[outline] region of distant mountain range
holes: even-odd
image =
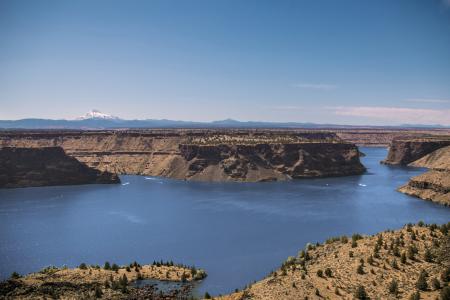
[[[135,128],[406,128],[449,128],[438,125],[411,125],[389,126],[360,126],[327,124],[306,123],[294,122],[275,122],[253,121],[239,121],[231,119],[227,119],[218,121],[206,122],[181,121],[161,119],[127,120],[107,114],[102,113],[97,110],[92,110],[84,115],[73,120],[61,119],[57,120],[51,119],[45,119],[31,118],[16,120],[0,120],[0,129],[95,129],[112,129]]]

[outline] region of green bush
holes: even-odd
[[[317,272],[317,276],[322,278],[323,276],[323,272],[320,268]]]
[[[328,277],[332,277],[332,272],[330,268],[326,268],[325,271],[325,275]]]
[[[397,295],[398,293],[398,282],[394,279],[390,282],[389,287],[389,293],[394,294],[392,295]]]
[[[81,263],[79,266],[79,269],[86,270],[87,269],[87,265],[85,263]]]
[[[110,270],[111,268],[111,266],[109,262],[107,260],[104,265],[104,269],[106,270]]]
[[[19,279],[21,277],[19,273],[15,272],[13,272],[10,277],[12,279]]]
[[[361,300],[368,300],[369,298],[366,292],[364,287],[360,285],[361,286],[358,286],[355,292],[355,298]]]
[[[416,287],[420,290],[425,291],[429,288],[428,287],[426,276],[427,278],[427,273],[423,270],[422,270],[416,283]]]
[[[447,286],[443,288],[440,293],[440,300],[450,300],[450,286]]]

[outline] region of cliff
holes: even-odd
[[[383,232],[372,236],[365,236],[355,235],[351,238],[343,237],[331,238],[323,244],[309,245],[295,257],[289,257],[279,268],[263,279],[235,293],[217,298],[223,300],[230,300],[259,299],[264,300],[295,299],[448,299],[441,295],[450,294],[450,288],[448,284],[450,280],[450,261],[449,257],[450,239],[448,232],[450,224],[445,224],[441,226],[420,224],[420,226],[407,226],[400,230]]]
[[[222,181],[262,181],[309,177],[340,176],[360,174],[365,170],[359,160],[359,152],[354,144],[344,142],[334,134],[329,132],[299,132],[272,130],[173,130],[94,131],[13,131],[0,133],[0,147],[31,147],[58,146],[63,148],[67,154],[88,165],[99,170],[120,174],[130,174],[158,176],[189,180]]]
[[[407,165],[438,149],[442,148],[446,146],[450,145],[450,136],[422,136],[424,137],[411,139],[405,138],[399,138],[392,141],[390,145],[388,154],[386,159],[382,163],[394,165]]]
[[[117,176],[108,172],[102,172],[87,166],[73,158],[65,154],[63,149],[59,147],[33,148],[17,148],[5,147],[0,149],[0,187],[9,188],[39,186],[66,185],[96,183],[118,183],[119,179]]]
[[[408,165],[419,167],[425,167],[431,169],[423,174],[414,177],[405,185],[399,188],[399,191],[426,200],[428,200],[449,206],[450,204],[450,146],[441,148],[415,161]]]

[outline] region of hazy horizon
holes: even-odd
[[[390,125],[413,124],[450,126],[450,1],[446,0],[314,1],[78,1],[17,1],[5,0],[0,3],[0,120],[14,120],[26,118],[73,119],[93,109],[125,119],[162,119],[206,122],[231,118],[242,121],[287,122],[351,125]]]

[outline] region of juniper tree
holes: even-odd
[[[389,287],[389,293],[394,294],[392,295],[397,295],[398,293],[398,282],[394,279],[390,282]]]
[[[424,291],[428,289],[427,278],[426,280],[427,274],[423,269],[420,273],[419,277],[416,283],[416,287],[420,290]]]

